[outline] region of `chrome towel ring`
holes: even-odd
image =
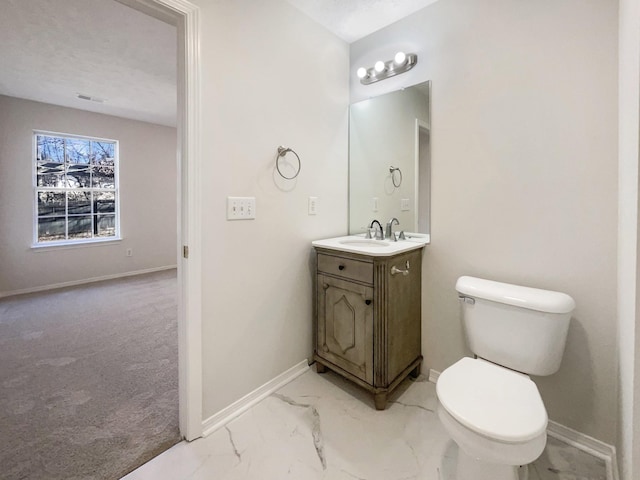
[[[403,180],[402,173],[399,167],[395,167],[391,166],[389,168],[389,172],[390,172],[393,185],[397,188],[401,186],[402,180]],[[399,173],[399,177],[397,176],[395,172]]]
[[[285,179],[290,180],[295,179],[299,175],[301,167],[301,163],[300,158],[296,152],[290,148],[281,146],[278,146],[278,154],[276,160],[276,168],[280,176]],[[297,168],[295,174],[289,177],[283,174],[280,168],[280,160],[286,156],[289,152],[296,156],[297,162]]]

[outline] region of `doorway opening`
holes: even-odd
[[[116,0],[141,12],[176,26],[178,34],[178,60],[177,119],[178,141],[178,232],[179,243],[178,254],[178,283],[179,287],[178,306],[179,377],[179,416],[180,432],[183,438],[190,441],[202,436],[202,357],[201,334],[201,249],[200,228],[201,192],[198,180],[200,167],[199,145],[200,133],[200,38],[199,8],[185,0]]]

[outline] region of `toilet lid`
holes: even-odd
[[[438,399],[447,412],[463,425],[477,433],[505,442],[513,443],[531,440],[545,432],[548,418],[544,405],[534,382],[527,376],[480,359],[473,359],[465,357],[440,374],[436,387]]]

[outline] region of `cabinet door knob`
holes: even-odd
[[[366,299],[368,300],[365,300],[366,305],[371,305],[372,301],[371,299]]]
[[[345,265],[340,265],[339,264],[338,269],[342,271],[343,270],[345,269]]]

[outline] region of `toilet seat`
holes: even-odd
[[[535,383],[527,376],[483,360],[464,357],[439,375],[436,387],[438,399],[447,412],[456,420],[469,429],[479,434],[508,443],[528,442],[545,433],[548,420],[547,413]]]

